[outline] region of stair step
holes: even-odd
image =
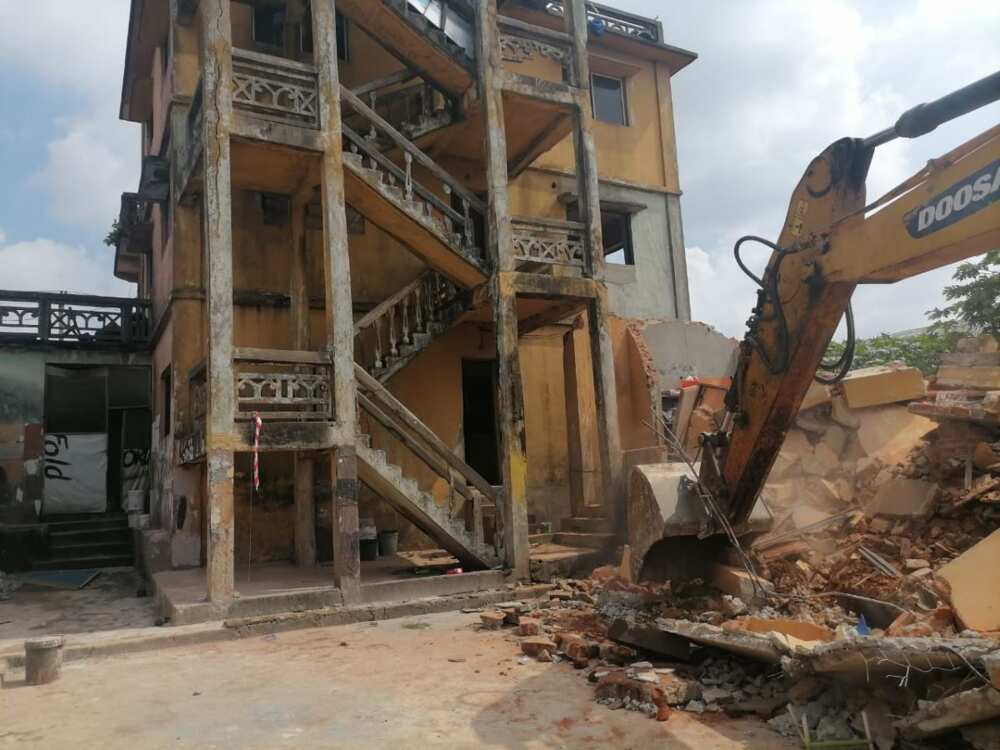
[[[68,544],[52,545],[49,552],[59,558],[75,558],[91,556],[132,556],[132,541],[127,539],[123,541],[101,542],[82,542],[78,544]]]
[[[127,526],[123,528],[89,529],[54,532],[49,533],[50,545],[54,548],[77,545],[92,541],[96,543],[110,543],[118,541],[130,542],[132,537],[130,531]]]
[[[58,533],[72,531],[91,531],[121,529],[128,529],[128,517],[124,514],[113,514],[111,515],[97,515],[88,520],[49,520],[45,521],[50,533]]]
[[[613,544],[615,539],[614,534],[602,532],[568,532],[562,531],[554,534],[554,543],[567,546],[599,550],[604,549]]]
[[[73,569],[119,567],[128,567],[134,564],[133,554],[123,555],[99,555],[51,558],[47,560],[33,562],[32,566],[33,570],[54,570]]]
[[[560,530],[564,532],[605,533],[613,531],[613,526],[611,520],[606,518],[597,516],[591,517],[571,517],[562,519],[560,523]]]

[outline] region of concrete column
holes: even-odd
[[[306,206],[312,195],[311,182],[308,178],[290,200],[291,226],[290,270],[290,311],[293,348],[301,351],[309,349],[309,319],[310,307],[308,283],[308,257],[306,239],[305,218]],[[294,459],[295,537],[295,558],[298,566],[311,567],[316,564],[315,485],[315,461],[312,455],[297,452]]]
[[[340,91],[336,39],[335,6],[332,0],[312,3],[315,62],[318,70],[318,92],[323,150],[321,166],[325,276],[327,347],[332,359],[333,385],[340,444],[331,460],[334,484],[333,540],[334,550],[334,578],[346,601],[358,601],[360,594],[360,564],[358,536],[356,432],[357,426],[356,382],[354,372],[354,327],[349,250],[344,191]]]
[[[574,138],[582,220],[587,224],[587,274],[601,284],[599,297],[589,305],[591,351],[594,373],[595,399],[603,478],[603,506],[608,517],[619,515],[623,491],[621,480],[621,453],[614,365],[614,354],[608,328],[607,290],[604,286],[605,268],[600,212],[600,199],[596,148],[593,137],[589,63],[587,48],[588,32],[584,0],[567,0],[564,4],[566,31],[573,37],[574,59],[580,90],[578,97]]]
[[[596,440],[595,414],[591,397],[592,387],[590,374],[580,369],[581,359],[588,364],[590,352],[585,339],[587,332],[583,330],[583,318],[577,318],[573,329],[564,334],[564,355],[563,359],[566,409],[568,461],[570,489],[571,512],[574,517],[590,515],[601,510],[600,469],[592,458],[592,448]]]
[[[360,557],[358,500],[357,458],[354,446],[345,446],[337,448],[331,457],[331,477],[333,489],[333,545],[335,585],[340,589],[346,603],[356,603],[360,601]]]
[[[234,596],[234,541],[233,452],[234,414],[232,265],[231,178],[230,134],[233,122],[230,5],[228,0],[201,0],[204,106],[204,226],[207,267],[208,349],[208,413],[206,422],[208,529],[207,584],[209,601],[225,606]]]
[[[315,461],[312,456],[296,453],[294,472],[295,528],[294,534],[296,563],[302,567],[313,567],[316,563],[315,495]]]
[[[504,488],[501,499],[505,561],[520,579],[529,577],[529,555],[526,488],[527,468],[523,406],[523,391],[518,352],[518,328],[512,234],[507,193],[508,182],[506,138],[504,128],[502,91],[496,77],[502,66],[496,23],[496,4],[490,0],[478,0],[476,17],[476,49],[478,78],[484,122],[487,183],[489,199],[486,220],[488,254],[494,268],[490,283],[493,301],[498,374],[497,420],[500,439],[500,467]]]

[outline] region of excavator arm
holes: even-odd
[[[813,160],[793,192],[784,226],[776,243],[745,237],[736,246],[737,261],[758,285],[758,300],[750,318],[726,401],[727,413],[720,431],[703,435],[699,482],[714,496],[727,522],[736,528],[747,520],[833,335],[859,283],[890,283],[1000,247],[1000,126],[992,128],[940,158],[872,204],[866,203],[865,184],[874,148],[896,137],[917,137],[954,118],[1000,98],[999,72],[932,103],[921,105],[905,113],[893,127],[867,139],[839,139]],[[762,276],[755,276],[742,262],[740,251],[750,241],[764,242],[773,252]]]

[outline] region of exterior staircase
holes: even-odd
[[[473,39],[470,6],[466,0],[338,0],[337,10],[368,33],[398,59],[404,61],[442,89],[457,97],[464,94],[475,81],[474,64],[472,53]]]
[[[359,434],[357,446],[360,479],[421,530],[434,539],[470,569],[496,567],[502,559],[500,541],[502,537],[497,509],[496,489],[465,463],[376,379],[357,364],[359,410],[373,426],[381,427],[381,435],[415,456],[436,475],[448,482],[450,498],[442,504],[431,493],[421,489],[415,479],[405,476],[401,468],[389,462],[386,451],[375,447],[371,434]]]
[[[367,313],[355,323],[356,347],[356,359],[368,373],[384,383],[403,368],[435,340],[454,326],[468,309],[470,295],[435,271],[427,271],[412,282]]]
[[[114,514],[59,516],[59,520],[47,521],[49,532],[49,558],[33,561],[32,569],[39,570],[81,569],[130,566],[134,564],[132,537],[126,514]]]

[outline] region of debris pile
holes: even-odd
[[[21,582],[15,578],[1,571],[0,572],[0,601],[3,601],[11,599],[14,592],[21,586]]]
[[[968,375],[961,389],[962,403],[976,403],[969,415],[930,413],[922,405],[940,402],[962,376],[952,365],[927,385],[918,371],[898,366],[857,371],[835,388],[815,387],[808,395],[763,496],[776,521],[770,531],[747,544],[754,567],[745,570],[732,558],[716,560],[705,577],[636,583],[626,546],[620,567],[598,568],[588,580],[559,580],[545,602],[508,603],[481,615],[484,628],[508,628],[523,664],[535,660],[570,664],[594,684],[595,699],[608,707],[634,710],[666,722],[673,711],[757,716],[783,734],[816,742],[865,738],[882,750],[898,747],[1000,747],[1000,417],[980,418],[1000,403],[1000,390],[972,389],[967,382],[993,384],[979,372]]]

